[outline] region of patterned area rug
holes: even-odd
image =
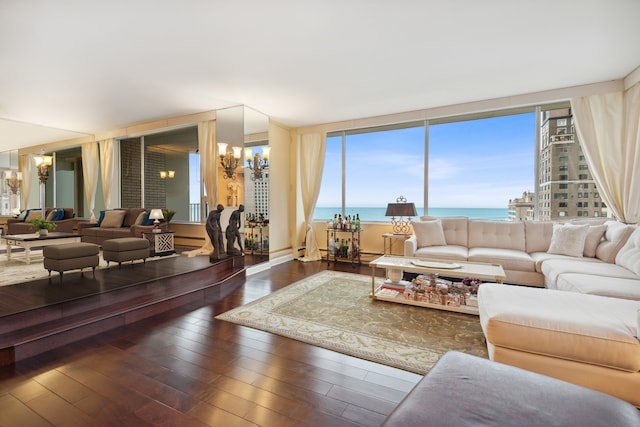
[[[452,349],[483,357],[488,358],[484,337],[477,316],[371,300],[371,276],[331,271],[324,271],[286,287],[258,300],[224,313],[215,318],[277,334],[350,355],[425,375],[441,355]]]

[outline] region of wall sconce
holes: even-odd
[[[41,218],[44,219],[46,218],[45,205],[46,204],[45,185],[49,175],[49,168],[53,163],[53,157],[46,155],[42,155],[40,156],[34,156],[34,161],[37,167],[38,171],[38,175],[40,183],[40,187],[39,194],[40,200]]]
[[[155,233],[159,233],[161,231],[159,228],[160,219],[164,219],[162,209],[151,209],[149,216],[149,219],[153,219],[154,221],[153,223],[154,227],[152,231]]]
[[[12,172],[9,178],[6,179],[6,183],[10,190],[12,194],[16,195],[20,187],[22,180],[22,175],[21,171],[16,173]]]
[[[391,222],[393,227],[394,234],[403,235],[410,234],[411,226],[411,217],[418,215],[414,203],[407,203],[407,200],[401,195],[396,199],[396,203],[389,203],[386,211],[385,216],[391,216],[392,218]]]
[[[239,164],[241,160],[242,154],[242,147],[231,146],[232,151],[228,151],[228,143],[217,143],[218,149],[218,153],[221,165],[224,171],[223,175],[225,179],[235,179],[236,175],[235,171]]]
[[[160,178],[163,179],[170,178],[168,179],[173,179],[175,176],[175,171],[173,170],[169,170],[165,171],[164,170],[160,171]]]
[[[262,159],[259,153],[253,154],[251,148],[245,148],[245,156],[248,166],[251,171],[251,179],[254,181],[263,179],[263,170],[269,167],[269,159],[270,147],[266,146],[262,146]]]
[[[53,163],[53,157],[46,155],[39,156],[35,156],[34,161],[38,170],[38,176],[41,183],[46,183],[48,178],[49,168]]]

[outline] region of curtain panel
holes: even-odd
[[[111,196],[111,188],[115,175],[115,156],[114,143],[113,139],[107,139],[98,142],[100,155],[100,169],[102,185],[104,205],[106,209],[112,209]]]
[[[99,169],[99,150],[97,142],[90,142],[81,145],[83,171],[83,175],[87,205],[89,208],[90,220],[91,224],[97,222],[94,212],[95,204],[95,194],[97,189],[97,185]]]
[[[200,157],[201,172],[204,180],[205,196],[206,201],[210,209],[215,209],[217,198],[217,179],[216,146],[216,123],[214,119],[210,121],[203,121],[198,123],[198,146]],[[204,245],[200,248],[182,253],[190,257],[201,255],[210,255],[214,249],[207,232],[204,233],[205,241]]]
[[[31,184],[31,175],[32,163],[33,161],[31,155],[20,155],[18,161],[18,167],[22,174],[23,178],[22,182],[22,186],[20,194],[20,206],[23,210],[27,208],[30,194]]]
[[[603,200],[614,216],[623,223],[638,224],[640,217],[640,82],[625,91],[577,98],[571,100],[576,129],[590,170]]]
[[[321,254],[311,226],[312,218],[320,191],[324,164],[326,141],[326,134],[322,133],[317,133],[313,134],[303,134],[300,138],[299,157],[300,185],[305,225],[304,230],[304,235],[306,243],[304,257],[300,258],[301,261],[315,261],[321,259]],[[298,242],[300,242],[302,236],[298,236]]]

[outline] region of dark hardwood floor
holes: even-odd
[[[189,305],[58,348],[0,369],[0,426],[142,426],[149,425],[172,426],[378,426],[422,376],[330,351],[290,339],[213,319],[216,315],[259,298],[328,267],[325,262],[306,263],[291,261],[247,277],[245,284],[214,304],[203,306]],[[364,266],[353,268],[345,263],[329,268],[370,274],[369,268]]]

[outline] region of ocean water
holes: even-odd
[[[447,217],[464,216],[473,219],[498,220],[508,220],[508,208],[429,208],[428,215],[438,217]],[[385,216],[386,207],[362,207],[358,208],[347,208],[345,215],[351,215],[353,219],[357,213],[362,221],[369,222],[379,221],[384,222],[390,221],[390,217]],[[340,208],[330,207],[332,208],[316,208],[313,216],[314,220],[328,220],[334,217],[334,214],[342,213]],[[424,215],[424,208],[417,208],[418,216],[414,220]]]

